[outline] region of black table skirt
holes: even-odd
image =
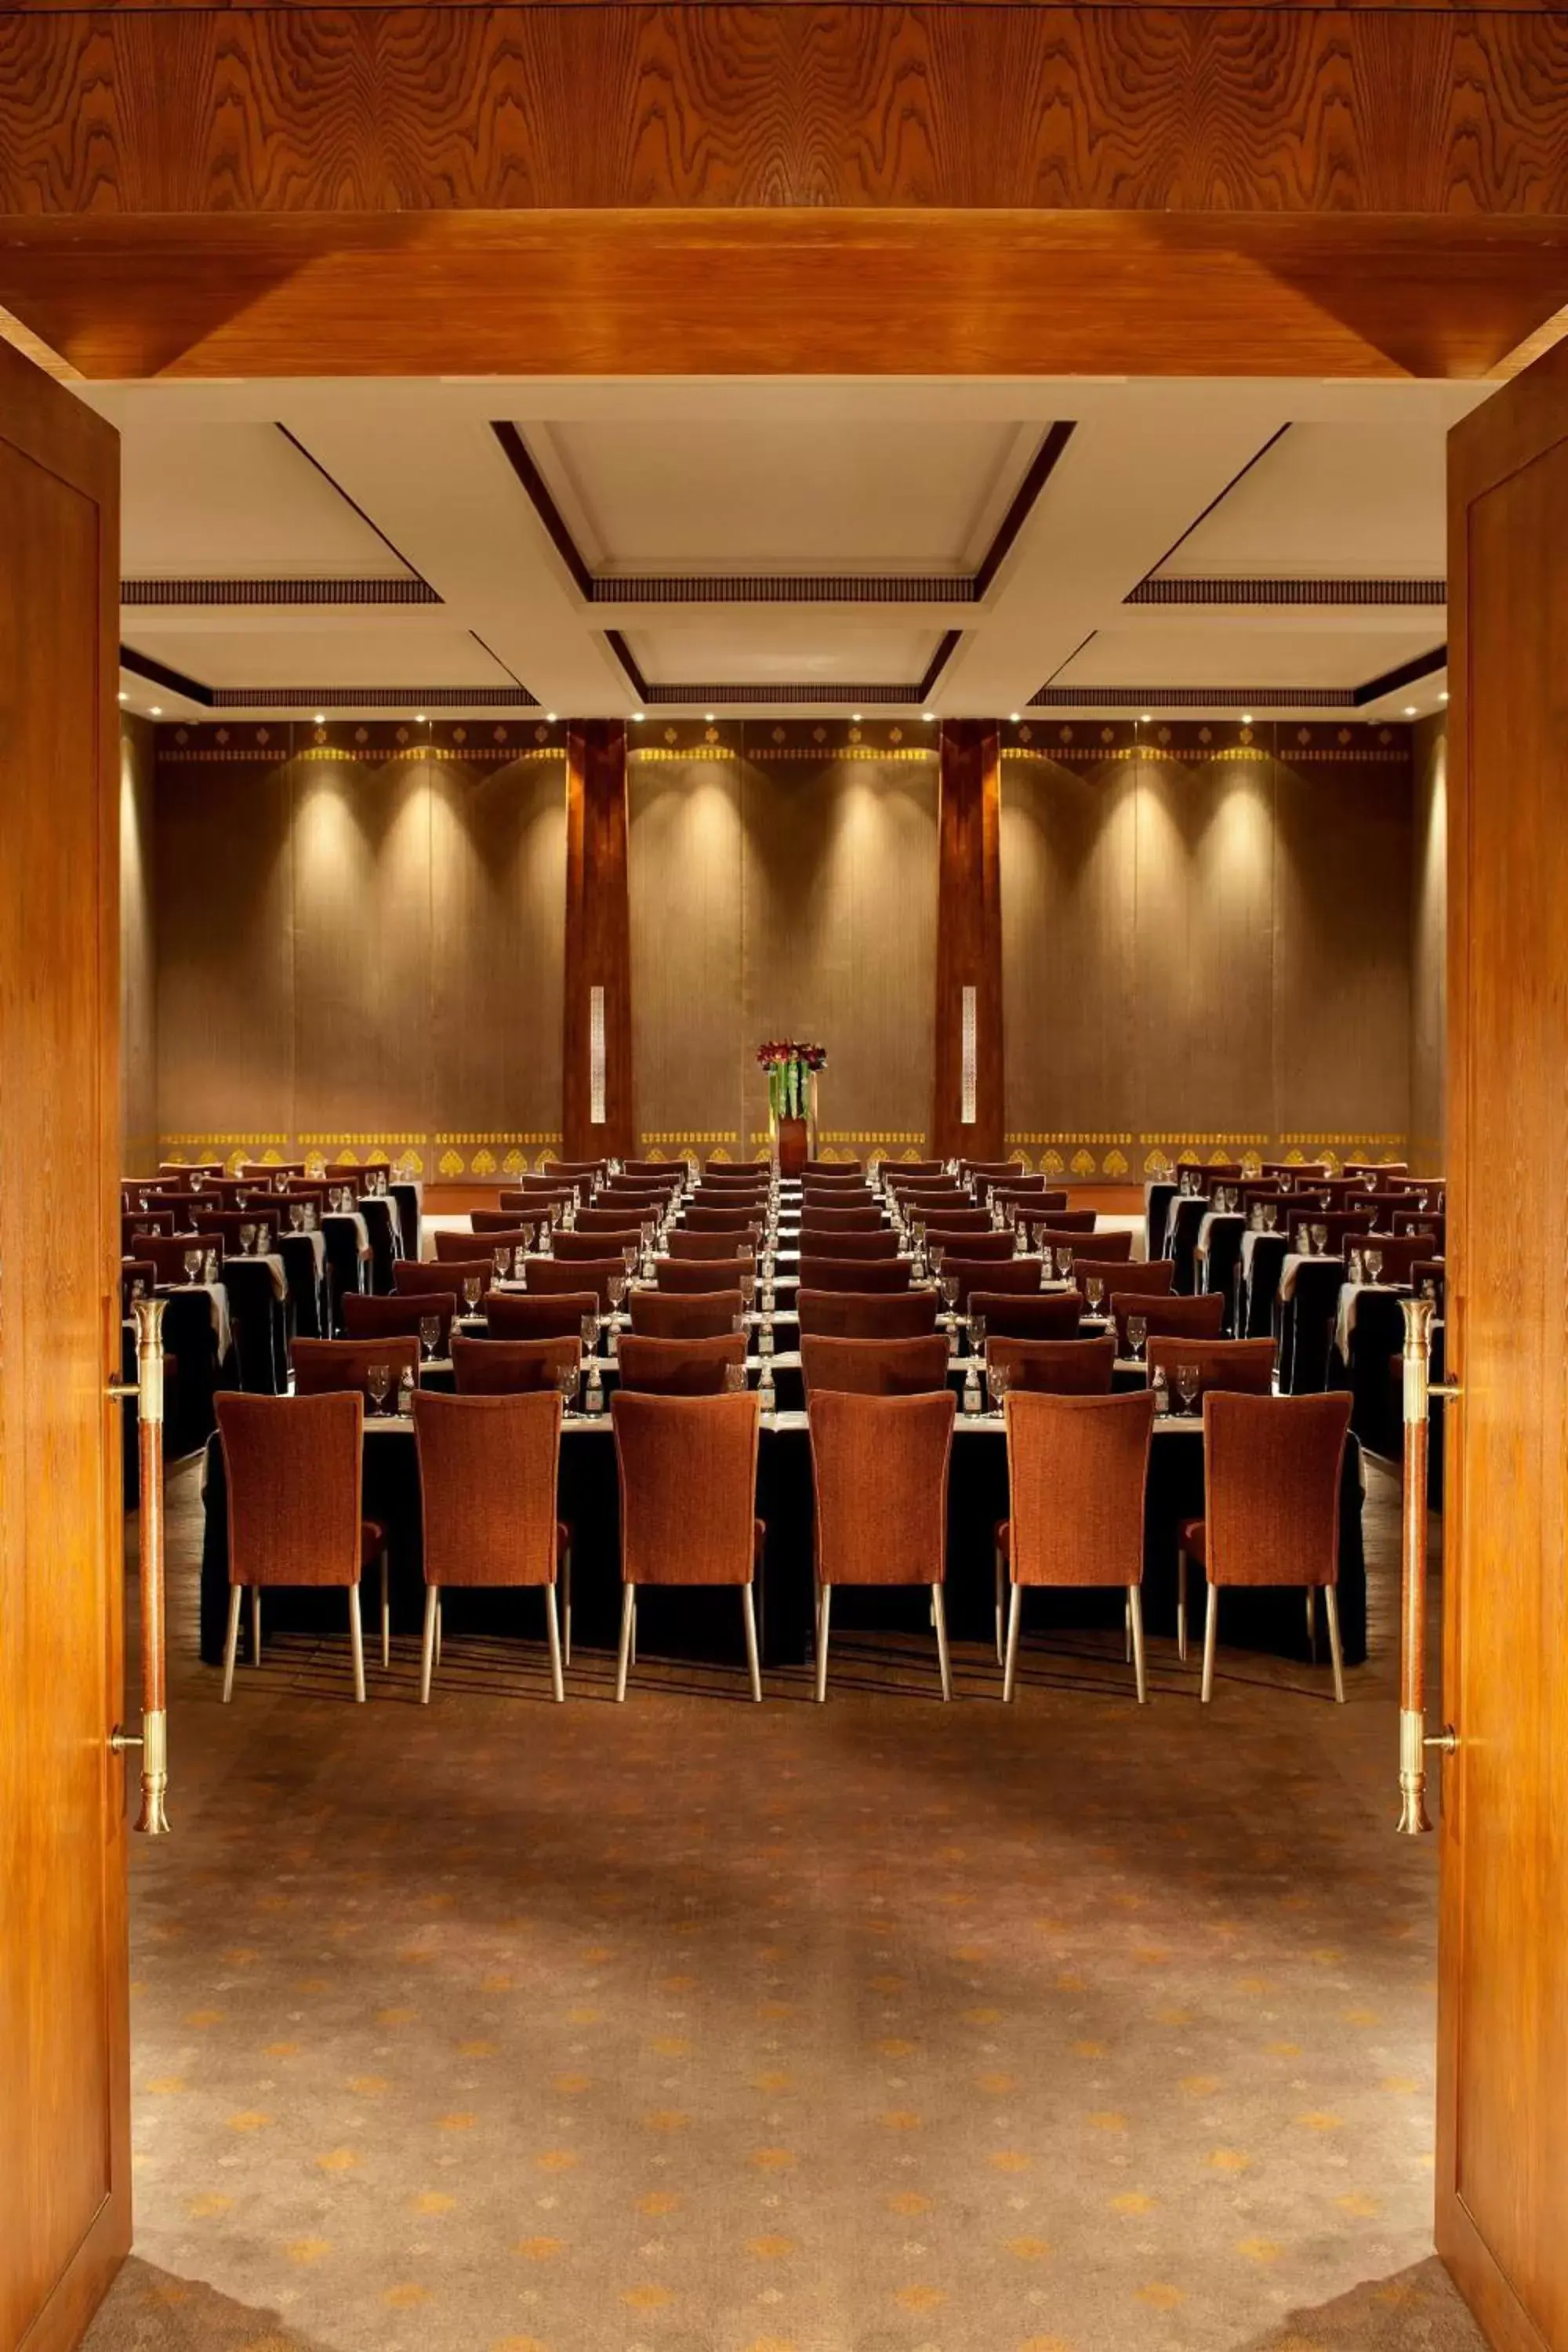
[[[764,1657],[770,1664],[798,1663],[809,1654],[813,1539],[809,1438],[804,1428],[763,1431],[757,1509],[768,1527],[762,1594]],[[566,1433],[562,1443],[558,1512],[573,1532],[574,1646],[613,1647],[619,1617],[618,1500],[608,1428]],[[950,1480],[947,1615],[954,1640],[991,1640],[994,1628],[994,1527],[1007,1512],[1006,1448],[999,1432],[956,1432]],[[366,1436],[363,1510],[389,1529],[393,1627],[400,1636],[417,1633],[423,1619],[423,1587],[417,1466],[412,1433],[399,1430]],[[1203,1511],[1203,1444],[1196,1433],[1155,1435],[1146,1500],[1144,1612],[1151,1635],[1173,1633],[1178,1525]],[[740,1612],[727,1591],[649,1591],[639,1610],[639,1649],[650,1654],[741,1657]],[[1227,1591],[1221,1613],[1223,1645],[1306,1656],[1304,1611],[1300,1591]],[[221,1661],[228,1595],[226,1502],[221,1444],[209,1441],[200,1616],[201,1656],[211,1664]],[[1346,1662],[1365,1658],[1366,1589],[1363,1547],[1359,1448],[1352,1436],[1347,1450],[1342,1489],[1339,1588]],[[447,1631],[513,1632],[537,1641],[541,1624],[534,1595],[452,1591]],[[843,1590],[835,1596],[836,1620],[845,1626],[928,1627],[929,1601],[921,1590]],[[1029,1628],[1121,1624],[1123,1597],[1115,1590],[1030,1593]],[[273,1628],[344,1628],[342,1592],[269,1589],[266,1616]],[[1194,1590],[1194,1625],[1201,1627],[1202,1591]]]

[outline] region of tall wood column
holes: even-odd
[[[999,733],[994,721],[966,719],[944,722],[941,735],[935,1085],[931,1148],[938,1155],[997,1159],[1003,1154],[1005,1126],[999,839]]]
[[[563,1103],[563,1156],[569,1160],[632,1155],[635,1150],[631,1025],[626,730],[619,720],[573,721],[568,732],[566,905],[564,936]]]

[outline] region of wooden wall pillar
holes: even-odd
[[[619,720],[574,720],[568,731],[563,1092],[563,1156],[570,1160],[636,1153],[633,1097],[626,729]]]
[[[942,729],[938,842],[939,861],[935,1037],[935,1088],[931,1142],[935,1155],[997,1159],[1003,1155],[1005,1129],[999,831],[1000,807],[999,737],[994,721],[967,719],[944,722]]]

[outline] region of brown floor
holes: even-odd
[[[1470,2352],[1478,2338],[1430,2255],[1434,1851],[1393,1835],[1395,1720],[1390,1688],[1392,1485],[1373,1468],[1373,1658],[1334,1709],[1326,1675],[1232,1656],[1209,1714],[1166,1644],[1153,1644],[1152,1704],[1138,1713],[1116,1645],[1031,1646],[1019,1705],[1004,1712],[993,1660],[961,1652],[956,1704],[941,1707],[924,1647],[844,1637],[826,1709],[807,1703],[805,1678],[770,1677],[767,1706],[745,1704],[739,1673],[643,1669],[617,1711],[605,1656],[576,1659],[565,1708],[548,1705],[541,1651],[452,1643],[431,1709],[418,1709],[412,1644],[358,1710],[348,1703],[346,1647],[281,1642],[222,1710],[215,1676],[194,1663],[194,1476],[177,1473],[170,1517],[176,1593],[172,1839],[133,1854],[137,2254],[89,2339],[91,2352]]]

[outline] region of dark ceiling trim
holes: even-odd
[[[944,632],[920,681],[842,686],[819,682],[773,684],[680,682],[651,685],[643,674],[622,632],[605,631],[605,641],[628,680],[638,705],[649,708],[703,705],[715,709],[777,705],[924,707],[962,638],[963,631],[952,629]]]
[[[388,579],[357,579],[134,578],[121,582],[121,604],[123,608],[441,605],[443,601],[427,582],[416,577]]]
[[[1290,428],[1289,421],[1274,432],[1192,520],[1147,572],[1139,587],[1158,573],[1178,550],[1223,503],[1258,463],[1274,448]]]
[[[914,698],[923,706],[930,697],[948,662],[961,642],[962,631],[950,628],[942,637],[931,661],[923,675]]]
[[[294,432],[280,423],[276,423],[276,428],[328,484],[336,494],[358,517],[405,569],[412,579],[424,583],[422,574],[364,509],[344,488]]]
[[[1359,707],[1378,700],[1403,687],[1415,683],[1445,668],[1447,661],[1447,643],[1368,680],[1355,690],[1354,701]]]
[[[1354,710],[1384,698],[1388,695],[1445,668],[1448,648],[1444,645],[1352,688],[1268,686],[1174,687],[1150,685],[1139,687],[1046,686],[1030,698],[1030,709],[1162,709],[1233,706],[1238,710],[1290,708]]]
[[[623,633],[616,629],[605,632],[605,640],[631,686],[638,700],[645,703],[652,699],[647,684]]]
[[[122,642],[120,647],[121,667],[133,675],[206,708],[214,707],[214,691],[203,683],[153,657],[140,653]]]
[[[518,682],[508,688],[407,688],[343,686],[214,688],[122,643],[119,651],[121,668],[207,709],[309,709],[416,710],[429,709],[539,709],[538,699]]]
[[[1447,580],[1431,578],[1342,579],[1146,577],[1124,600],[1125,604],[1170,606],[1441,608],[1447,605]]]
[[[507,420],[492,420],[491,429],[582,597],[590,604],[617,606],[653,604],[923,604],[973,605],[982,602],[1060,459],[1075,429],[1074,421],[1056,421],[1048,427],[975,572],[961,574],[811,573],[596,575],[581,551],[518,426]]]

